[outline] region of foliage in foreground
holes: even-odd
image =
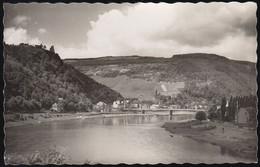
[[[96,165],[100,163],[86,159],[84,162],[84,165]]]
[[[48,147],[45,154],[43,154],[38,151],[35,152],[30,155],[26,154],[28,155],[12,154],[10,154],[5,156],[5,164],[12,165],[19,165],[23,164],[28,165],[38,164],[42,165],[51,164],[59,165],[64,164],[71,158],[63,153],[65,152],[65,148],[61,146],[55,146],[57,145]]]

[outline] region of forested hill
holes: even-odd
[[[36,46],[31,46],[26,44],[14,45],[6,45],[5,43],[4,54],[5,58],[4,77],[6,83],[5,92],[5,111],[21,111],[30,112],[48,109],[55,103],[59,103],[65,111],[83,111],[90,110],[93,104],[95,104],[100,101],[111,104],[115,100],[123,98],[120,94],[105,86],[96,82],[96,81],[83,74],[73,67],[63,63],[58,54],[55,53],[54,50],[50,51],[45,49],[42,45]]]
[[[148,100],[152,100],[154,97],[156,89],[161,95],[181,94],[181,101],[187,100],[187,103],[205,98],[208,101],[212,101],[220,99],[224,96],[228,98],[231,96],[241,96],[255,94],[257,86],[256,81],[256,64],[251,62],[232,60],[215,54],[195,53],[190,54],[174,55],[170,58],[163,58],[132,56],[111,57],[111,56],[92,59],[68,59],[63,62],[73,65],[73,66],[94,79],[99,82],[106,85],[119,92],[124,96],[128,96],[133,97],[135,93],[137,98],[141,95]]]

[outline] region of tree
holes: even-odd
[[[54,46],[53,44],[50,48],[50,52],[56,53],[55,52]]]
[[[206,113],[203,111],[198,111],[195,116],[195,119],[200,120],[198,121],[206,120]]]
[[[229,101],[227,110],[228,114],[228,120],[230,121],[234,119],[234,107],[233,102],[234,104],[233,99],[233,97],[231,96]]]
[[[226,99],[224,96],[222,99],[221,107],[221,111],[222,121],[224,121],[225,114],[226,110]]]
[[[239,96],[237,97],[237,101],[238,107],[236,108],[240,109],[241,107],[241,97]]]
[[[217,111],[217,105],[215,104],[213,104],[208,111],[209,115],[208,118],[210,119],[214,119],[219,118],[219,114],[215,111]]]

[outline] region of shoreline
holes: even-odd
[[[44,113],[24,114],[4,114],[4,118],[5,122],[4,124],[4,128],[8,128],[21,126],[28,125],[33,125],[38,124],[51,122],[62,121],[80,119],[104,118],[108,118],[126,116],[134,116],[155,115],[169,115],[169,113],[163,112],[149,112],[144,114],[140,113],[124,112],[111,112],[107,113],[93,112],[80,112],[78,113]],[[181,112],[183,113],[176,113],[173,115],[187,114],[191,114],[186,112]]]
[[[228,153],[236,156],[242,158],[252,161],[251,163],[257,163],[257,132],[255,131],[243,128],[240,128],[230,123],[225,122],[223,125],[219,123],[213,122],[200,122],[195,120],[181,123],[171,122],[167,122],[161,127],[173,134],[180,135],[198,141],[208,143],[219,146],[228,152]],[[224,128],[224,132],[222,132],[222,128]]]

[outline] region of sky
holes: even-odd
[[[210,3],[174,3],[170,4],[164,3],[138,3],[132,4],[128,3],[118,4],[113,3],[107,4],[97,3],[93,4],[83,3],[73,3],[67,4],[59,3],[55,4],[45,3],[32,3],[4,4],[4,41],[8,44],[12,44],[27,43],[32,45],[41,44],[46,45],[48,49],[53,44],[56,51],[62,59],[71,58],[90,58],[108,56],[125,56],[134,55],[160,57],[170,57],[175,54],[196,53],[212,53],[224,56],[230,59],[257,62],[257,56],[256,52],[257,46],[257,33],[256,28],[257,20],[256,16],[257,4],[253,2],[242,3],[234,2],[227,3],[217,2]]]

